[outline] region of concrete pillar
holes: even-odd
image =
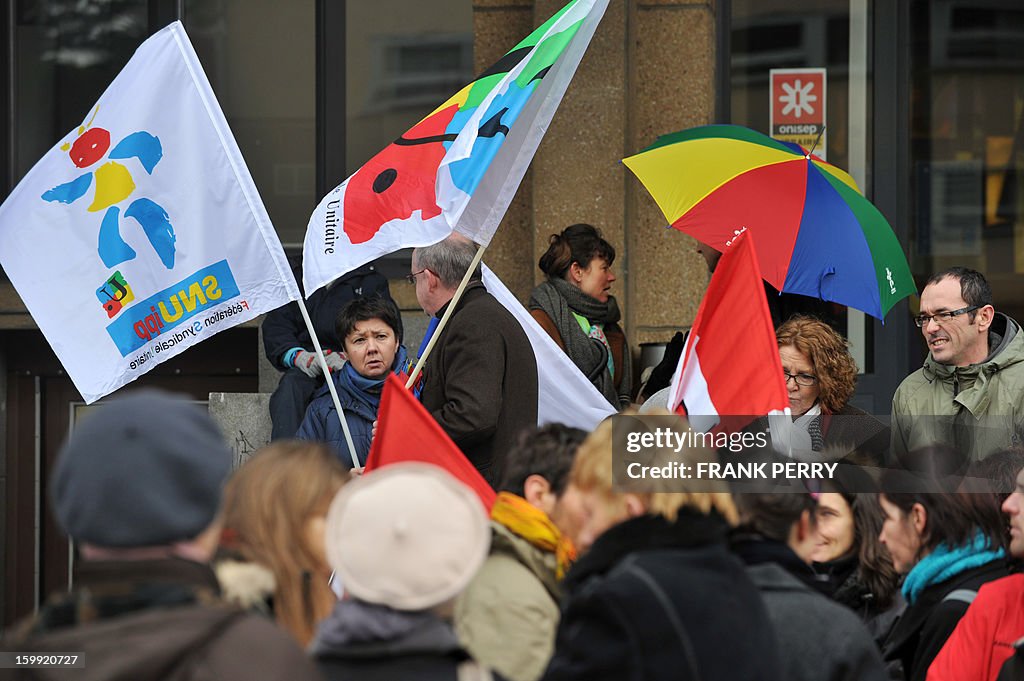
[[[614,268],[620,279],[613,290],[624,313],[625,328],[636,356],[640,343],[667,341],[675,330],[691,325],[709,276],[703,260],[695,251],[694,239],[666,228],[666,220],[646,191],[619,161],[652,143],[658,135],[711,122],[714,114],[715,64],[714,4],[708,1],[662,0],[612,0],[589,48],[518,193],[485,258],[522,301],[542,276],[536,264],[549,235],[575,222],[589,222],[599,227],[618,253]],[[488,66],[563,5],[563,0],[474,0],[475,51],[478,70]]]

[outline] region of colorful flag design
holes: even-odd
[[[304,246],[303,282],[306,295],[337,277],[380,256],[407,247],[423,246],[438,242],[455,230],[483,245],[488,244],[508,206],[608,4],[608,0],[573,0],[474,80],[369,161],[322,200],[309,220]]]

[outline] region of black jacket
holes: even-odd
[[[1005,561],[997,560],[963,572],[947,580],[926,588],[913,604],[909,604],[892,631],[888,644],[884,652],[886,659],[901,659],[907,681],[925,681],[928,668],[951,634],[969,606],[971,592],[976,593],[980,586],[990,581],[1004,577],[1009,574]],[[966,598],[948,597],[956,591],[965,592]]]
[[[323,350],[343,351],[342,344],[335,331],[336,318],[341,309],[354,298],[378,295],[390,298],[387,279],[368,265],[353,271],[329,287],[321,287],[304,302]],[[292,348],[299,347],[309,351],[314,350],[312,340],[301,314],[298,303],[292,302],[267,314],[262,324],[264,348],[268,359],[279,371],[288,369],[282,363],[283,355]]]
[[[675,523],[653,514],[630,519],[606,531],[571,569],[564,583],[566,597],[556,639],[555,652],[543,679],[549,681],[576,679],[583,681],[644,681],[658,679],[736,681],[780,679],[774,635],[761,598],[737,558],[729,553],[725,541],[727,526],[718,514],[707,516],[682,508]]]
[[[858,557],[853,555],[825,563],[815,563],[814,568],[817,573],[828,578],[828,595],[834,600],[850,609],[862,619],[879,649],[883,649],[895,625],[907,605],[898,589],[893,596],[891,602],[884,606],[880,606],[876,597],[862,580],[858,572]]]

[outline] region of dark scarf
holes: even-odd
[[[350,657],[427,653],[444,654],[459,653],[462,649],[451,627],[431,611],[397,611],[382,605],[368,603],[354,598],[339,601],[330,615],[320,623],[317,633],[309,648],[311,655],[318,656],[335,654]]]
[[[613,377],[608,369],[608,347],[585,334],[572,312],[583,316],[592,324],[601,324],[608,327],[617,323],[621,317],[615,297],[610,296],[607,302],[603,303],[584,293],[577,287],[562,278],[550,278],[534,289],[529,300],[528,308],[542,310],[551,319],[559,333],[567,355],[612,405],[618,408],[620,404]],[[618,370],[622,372],[619,383],[626,388],[632,383],[630,361],[623,361]]]
[[[110,619],[157,608],[171,608],[197,604],[211,604],[219,600],[220,591],[215,574],[209,566],[177,557],[164,559],[132,561],[82,561],[76,568],[76,588],[73,592],[54,595],[33,620],[32,631],[36,633],[80,625],[86,622]]]
[[[831,561],[813,563],[813,570],[823,581],[822,585],[828,595],[836,601],[851,608],[860,607],[866,587],[860,582],[857,572],[859,565],[858,555],[854,553]]]
[[[731,549],[748,566],[766,563],[774,563],[815,591],[828,596],[828,586],[826,580],[815,573],[787,544],[741,528],[734,532],[730,539]]]

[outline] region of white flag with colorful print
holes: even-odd
[[[306,295],[334,279],[382,255],[404,248],[431,245],[456,231],[486,247],[508,207],[608,5],[608,0],[573,0],[493,65],[364,165],[322,200],[309,219],[304,245],[303,282]]]
[[[177,21],[145,40],[78,127],[65,136],[28,172],[0,208],[0,263],[86,402],[95,401],[214,334],[299,298],[299,291],[267,212],[183,26]]]

